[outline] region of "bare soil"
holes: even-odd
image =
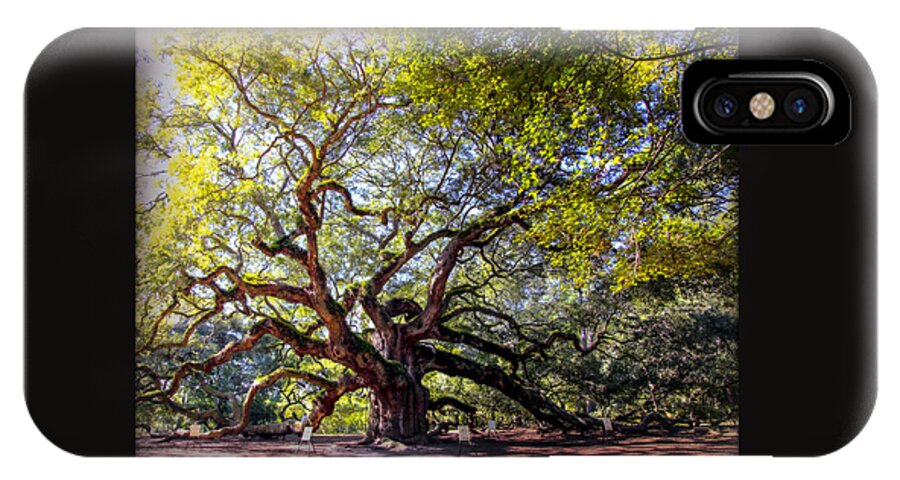
[[[466,457],[507,456],[597,455],[736,455],[738,451],[738,435],[735,428],[698,433],[688,432],[673,434],[658,432],[637,436],[618,435],[611,440],[591,435],[567,435],[559,433],[542,433],[525,429],[501,430],[495,435],[474,434],[471,444],[459,443],[455,432],[439,436],[424,445],[408,446],[391,442],[380,445],[360,445],[361,435],[317,435],[313,436],[314,450],[306,443],[300,445],[298,436],[289,435],[283,439],[249,439],[238,437],[209,440],[176,439],[165,441],[155,438],[144,437],[136,440],[136,452],[138,456],[331,456],[350,457],[414,456],[461,456]]]

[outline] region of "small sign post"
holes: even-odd
[[[314,445],[312,438],[313,429],[310,425],[303,428],[303,429],[300,441],[298,445],[298,451],[304,442],[308,443],[312,452],[316,453]]]
[[[495,420],[491,419],[489,419],[487,425],[487,429],[486,433],[488,437],[492,436],[496,437],[498,436],[497,431],[497,425]]]
[[[459,440],[458,457],[461,453],[462,445],[464,441],[470,445],[471,445],[471,436],[470,431],[468,426],[459,426],[458,429],[458,442]]]
[[[609,418],[600,418],[603,427],[604,435],[605,439],[606,437],[607,442],[611,441],[614,437],[614,430],[612,422]]]
[[[189,431],[189,437],[196,443],[198,442],[202,434],[202,430],[200,424],[195,423],[190,426]]]

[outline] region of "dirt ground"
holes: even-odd
[[[210,440],[177,439],[168,441],[147,437],[136,439],[136,452],[138,456],[330,456],[354,457],[407,456],[461,456],[466,457],[507,456],[596,455],[734,455],[738,453],[738,435],[736,429],[724,429],[703,434],[654,432],[646,435],[634,436],[617,435],[611,442],[596,436],[566,435],[558,433],[541,434],[533,430],[500,430],[496,436],[473,435],[472,443],[459,445],[455,432],[440,436],[427,445],[407,446],[396,444],[374,446],[357,444],[363,437],[358,435],[314,435],[313,440],[315,451],[306,443],[298,447],[298,437],[290,434],[283,439],[247,439],[239,437]]]

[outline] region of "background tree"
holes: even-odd
[[[650,281],[677,278],[702,279],[736,267],[736,172],[727,148],[688,145],[679,136],[678,76],[688,61],[731,53],[727,32],[647,33],[564,32],[551,30],[393,31],[326,31],[187,32],[162,37],[154,51],[144,51],[138,97],[139,167],[137,357],[138,416],[157,416],[161,408],[210,423],[209,438],[240,432],[253,422],[274,420],[309,407],[309,422],[317,429],[344,395],[368,394],[367,438],[421,441],[427,431],[427,409],[461,404],[424,386],[440,387],[435,375],[459,378],[496,391],[548,426],[570,430],[596,429],[597,419],[574,413],[566,399],[592,381],[591,373],[547,375],[550,358],[584,357],[620,342],[621,306],[591,292],[624,292]]]

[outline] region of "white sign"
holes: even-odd
[[[613,433],[613,426],[611,420],[608,418],[600,418],[601,421],[604,429],[604,433],[608,435]]]
[[[468,426],[461,426],[458,428],[459,442],[471,442],[470,432]]]
[[[303,429],[302,437],[301,438],[301,442],[306,441],[311,441],[311,438],[313,430],[312,427],[308,426]]]

